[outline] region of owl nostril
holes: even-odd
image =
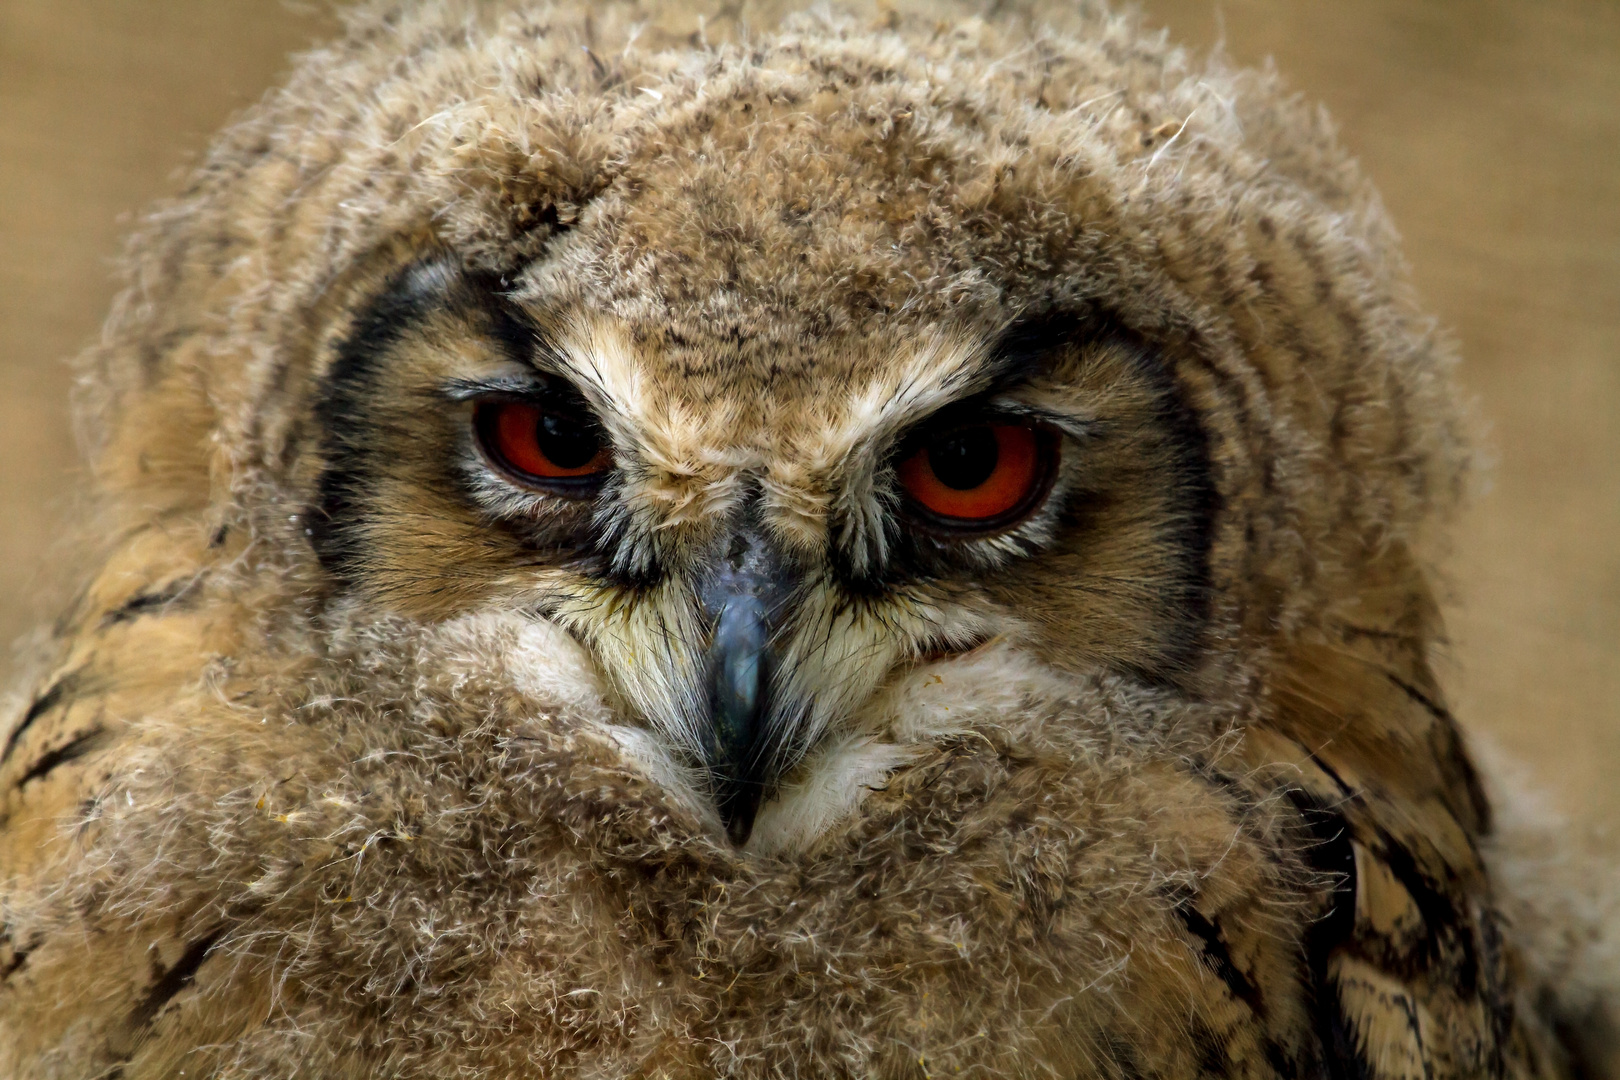
[[[697,598],[711,628],[717,625],[723,612],[742,598],[752,598],[760,606],[765,624],[773,624],[793,590],[793,575],[773,543],[750,524],[739,529],[710,551],[708,567],[701,575],[697,585]]]

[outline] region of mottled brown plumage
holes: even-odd
[[[1322,117],[1257,73],[1198,67],[1131,19],[1092,9],[933,5],[788,16],[768,5],[441,3],[371,6],[220,140],[183,198],[155,216],[134,247],[131,286],[81,378],[96,481],[97,568],[60,622],[0,759],[0,1074],[19,1077],[560,1076],[1563,1077],[1572,1063],[1552,1032],[1559,1007],[1505,929],[1481,854],[1492,816],[1429,666],[1441,633],[1425,570],[1463,471],[1442,343],[1407,291],[1391,227]],[[994,530],[951,532],[904,494],[895,464],[929,432],[985,418],[1037,434],[1051,474]],[[612,467],[578,490],[522,484],[490,448],[489,410],[514,401],[590,416]],[[761,605],[770,635],[757,757],[731,759],[713,665],[736,597]]]

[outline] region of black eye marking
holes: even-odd
[[[1022,410],[991,407],[991,401],[1048,371],[1065,349],[1077,347],[1106,333],[1106,325],[1085,314],[1060,313],[1020,320],[1004,330],[989,353],[980,390],[915,423],[898,441],[884,466],[899,473],[911,462],[913,486],[909,492],[902,476],[896,490],[883,496],[882,539],[864,543],[865,555],[847,550],[834,540],[828,560],[851,595],[877,596],[891,586],[983,568],[970,557],[965,565],[943,553],[943,548],[965,548],[960,542],[1006,534],[1042,508],[1056,481],[1063,440],[1059,426],[1050,418]],[[926,498],[918,498],[915,483],[935,479],[934,493],[971,491],[993,477],[1007,450],[1008,429],[1023,429],[1034,450],[1033,469],[1010,472],[1000,493],[1024,496],[971,504],[966,515],[933,511]],[[834,522],[833,537],[849,535],[842,522]],[[873,558],[872,549],[882,549],[887,557]]]
[[[388,439],[381,438],[375,410],[387,393],[386,376],[390,354],[407,335],[440,312],[455,311],[517,363],[526,364],[540,337],[501,296],[500,279],[493,274],[467,273],[449,256],[432,256],[398,270],[355,320],[322,383],[315,413],[320,428],[323,465],[315,504],[305,516],[307,534],[324,568],[341,582],[354,583],[373,554],[365,526],[369,504],[384,480],[397,465]]]
[[[358,314],[323,380],[315,409],[323,467],[312,504],[302,518],[306,534],[322,566],[340,589],[376,589],[393,596],[439,595],[501,567],[560,567],[614,583],[662,578],[658,567],[638,566],[634,574],[618,568],[620,470],[612,467],[611,441],[582,393],[553,371],[551,345],[526,312],[506,298],[507,283],[496,275],[467,272],[452,258],[436,257],[398,270]],[[411,378],[419,351],[441,349],[443,336],[481,341],[509,363],[500,375],[448,379],[441,364],[437,382]],[[417,528],[430,525],[419,497],[453,518],[439,523],[433,551],[411,548]]]

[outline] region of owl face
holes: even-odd
[[[380,283],[326,375],[316,415],[322,434],[318,504],[308,514],[315,548],[344,596],[429,621],[495,611],[559,625],[585,648],[616,710],[691,772],[733,842],[746,843],[759,807],[826,741],[876,732],[865,707],[885,685],[917,666],[1001,641],[1062,672],[1111,669],[1163,684],[1189,678],[1206,610],[1209,471],[1199,433],[1152,347],[1094,314],[1051,310],[949,321],[900,315],[853,333],[793,323],[735,295],[724,327],[684,309],[678,292],[628,313],[539,264],[506,279],[434,257],[410,263]],[[573,281],[591,279],[578,256],[616,223],[586,221],[574,245]],[[620,252],[595,257],[602,273]]]

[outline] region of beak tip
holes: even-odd
[[[757,785],[746,784],[733,787],[720,802],[719,809],[728,839],[736,847],[740,848],[745,845],[752,832],[761,798],[761,792]]]
[[[709,718],[705,756],[712,773],[716,801],[730,841],[740,848],[749,838],[763,792],[762,727],[770,661],[765,607],[756,596],[749,594],[733,597],[719,612],[710,649],[708,687]]]

